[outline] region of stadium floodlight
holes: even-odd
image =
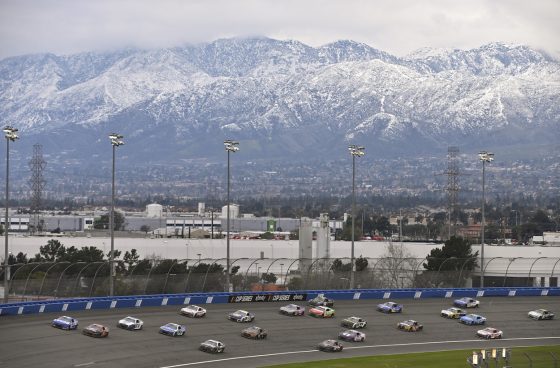
[[[9,285],[8,286],[9,264],[9,246],[8,233],[10,225],[9,216],[9,145],[10,141],[15,142],[19,138],[17,133],[19,129],[9,126],[3,128],[7,144],[6,149],[6,181],[5,204],[4,232],[5,238],[5,245],[4,268],[4,304],[8,303]]]
[[[114,296],[114,279],[115,275],[114,268],[114,218],[115,192],[115,163],[116,147],[124,145],[123,135],[116,133],[110,133],[109,137],[112,147],[112,188],[110,220],[110,235],[111,241],[110,248],[109,263],[110,269],[109,292],[110,296]]]
[[[111,141],[112,146],[118,147],[119,146],[124,145],[123,136],[123,135],[115,133],[111,133],[110,135],[109,133],[109,138]]]
[[[481,270],[480,287],[483,288],[484,286],[484,275],[485,271],[484,262],[484,247],[485,239],[484,241],[485,231],[485,164],[494,161],[494,154],[486,151],[482,151],[478,153],[479,159],[482,163],[482,203],[481,212],[482,216],[481,231]]]
[[[354,243],[355,239],[355,158],[364,156],[365,154],[363,146],[349,145],[348,149],[352,157],[352,213],[351,246],[351,264],[350,285],[350,289],[354,289],[355,285],[355,247]]]
[[[225,140],[224,143],[225,150],[227,151],[227,207],[226,212],[227,210],[226,218],[227,216],[226,229],[226,291],[231,291],[230,282],[230,153],[236,153],[239,149],[239,142],[234,141],[230,140]]]

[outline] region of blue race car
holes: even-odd
[[[459,321],[461,323],[469,325],[481,325],[485,324],[486,320],[486,318],[482,316],[474,314],[468,314],[468,315],[461,317]]]
[[[478,300],[468,297],[464,297],[453,301],[454,306],[461,308],[478,308],[480,303]]]
[[[403,308],[403,306],[394,302],[387,302],[377,305],[377,310],[386,313],[401,313]]]
[[[62,316],[53,320],[51,324],[54,327],[66,330],[73,330],[77,329],[78,325],[78,320],[74,318],[67,316]]]
[[[184,325],[180,325],[175,323],[169,323],[160,327],[159,333],[166,335],[175,337],[178,336],[184,336],[185,332],[186,332],[186,328]]]

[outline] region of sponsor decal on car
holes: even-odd
[[[250,294],[246,295],[231,295],[228,300],[229,303],[259,302],[272,302],[299,301],[303,301],[307,299],[307,294]]]

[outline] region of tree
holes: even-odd
[[[277,278],[274,273],[270,272],[272,273],[263,273],[261,277],[261,281],[262,280],[266,283],[272,283],[272,284],[276,283]]]
[[[110,219],[109,214],[105,214],[98,218],[94,219],[94,229],[109,229],[109,227]],[[122,213],[115,211],[114,214],[114,230],[124,230],[124,225],[125,219]]]
[[[290,290],[302,290],[304,283],[303,284],[303,279],[300,277],[291,277],[287,285],[287,289]]]
[[[397,243],[389,242],[386,248],[386,251],[379,261],[375,271],[377,285],[374,287],[397,287],[395,288],[410,286],[414,281],[414,271],[418,262],[416,258],[412,254],[407,251],[405,247]]]
[[[356,272],[360,272],[366,270],[368,266],[368,260],[366,259],[361,256],[355,259],[355,264]]]
[[[350,241],[352,238],[351,232],[352,230],[352,219],[350,215],[344,225],[341,238],[344,240]],[[361,239],[362,235],[361,226],[361,218],[356,218],[354,225],[354,239],[357,240]]]
[[[39,261],[54,262],[64,260],[66,253],[66,249],[60,241],[55,239],[48,240],[46,245],[40,247],[40,252],[34,258]]]
[[[444,286],[457,287],[462,285],[471,272],[477,265],[478,251],[473,254],[470,243],[461,237],[453,236],[445,242],[442,248],[434,248],[427,257],[427,261],[422,266],[428,271],[432,271],[432,275],[430,275],[430,281],[431,285],[422,285],[428,287],[439,287]],[[434,278],[433,272],[437,272]],[[458,283],[461,285],[456,285]]]
[[[136,265],[139,261],[140,256],[138,255],[137,250],[133,248],[130,252],[126,250],[124,255],[123,260],[126,265],[127,270],[130,272],[132,267]]]
[[[142,225],[140,228],[140,232],[141,231],[147,234],[151,229],[150,230],[150,226],[146,225]]]
[[[261,234],[260,238],[262,239],[271,240],[269,239],[274,239],[274,234],[272,232],[268,232],[268,231],[266,232],[262,234]]]

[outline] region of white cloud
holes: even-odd
[[[543,49],[558,56],[560,51],[557,40],[560,33],[560,26],[557,17],[560,12],[560,0],[544,0],[530,2],[523,0],[471,0],[467,1],[445,0],[418,1],[414,0],[392,0],[376,1],[354,0],[186,0],[55,0],[51,1],[33,0],[1,0],[0,5],[0,57],[39,52],[70,53],[89,50],[104,50],[132,46],[147,48],[169,47],[190,43],[209,42],[222,37],[265,36],[282,39],[295,39],[314,46],[342,39],[352,39],[398,55],[402,55],[421,47],[472,48],[488,42],[501,41],[517,44],[524,44]]]

